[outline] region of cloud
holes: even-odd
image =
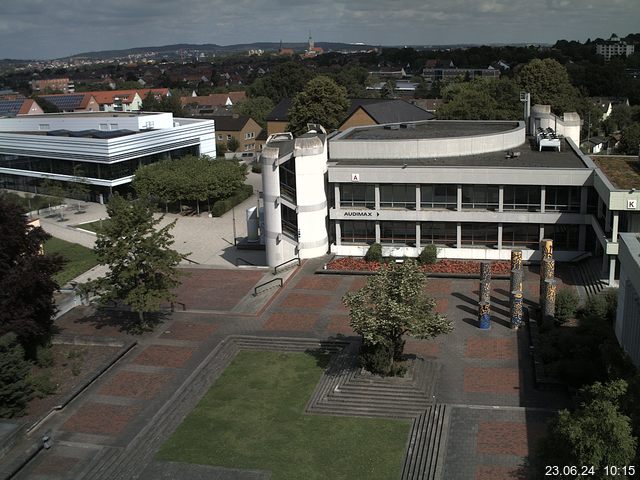
[[[338,0],[321,2],[302,0],[159,0],[2,0],[2,16],[0,20],[0,55],[7,57],[36,58],[56,57],[86,51],[181,43],[208,43],[229,44],[259,41],[305,41],[310,30],[316,41],[364,42],[374,44],[414,44],[516,42],[550,43],[562,38],[584,40],[588,37],[607,37],[612,31],[622,35],[637,31],[637,20],[640,16],[640,3],[636,0],[545,0],[541,2],[526,0]]]

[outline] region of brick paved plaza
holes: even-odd
[[[40,454],[16,477],[25,479],[106,478],[118,455],[125,455],[131,445],[143,444],[150,427],[161,418],[162,409],[182,402],[187,410],[199,400],[188,396],[192,382],[207,382],[210,355],[222,347],[228,335],[244,335],[317,339],[346,338],[353,335],[349,322],[348,312],[340,301],[344,294],[362,287],[366,281],[364,276],[314,274],[323,260],[307,262],[288,276],[284,288],[267,291],[261,303],[251,295],[254,286],[270,276],[265,270],[220,270],[190,269],[178,294],[178,301],[186,305],[186,312],[179,308],[163,317],[153,331],[138,337],[130,337],[119,325],[127,316],[118,312],[87,316],[88,309],[76,309],[59,320],[60,331],[69,335],[134,339],[139,343],[65,409],[52,416],[38,431],[51,431],[54,447]],[[492,283],[493,322],[491,330],[481,332],[476,325],[478,280],[433,278],[428,281],[427,292],[436,299],[438,311],[446,314],[454,322],[454,333],[431,340],[407,339],[406,352],[440,364],[439,376],[434,389],[437,403],[450,405],[450,420],[447,425],[443,477],[449,479],[522,479],[520,468],[533,445],[544,431],[544,423],[553,410],[565,406],[568,400],[561,395],[535,390],[526,329],[515,332],[508,328],[507,280],[497,280]],[[162,468],[153,458],[154,442],[148,442],[148,447],[140,457],[139,478],[153,478]],[[262,472],[236,472],[232,475],[222,470],[208,469],[207,478],[236,479],[266,478]],[[537,302],[538,277],[528,271],[525,280],[525,302]],[[160,428],[154,436],[166,439],[171,432]],[[200,478],[195,466],[191,475],[185,469],[183,478]]]

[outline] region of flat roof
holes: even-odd
[[[640,189],[640,161],[637,156],[598,156],[590,155],[592,159],[613,185],[616,189],[628,189],[635,188]]]
[[[561,151],[551,150],[538,151],[533,138],[529,137],[528,142],[513,150],[514,153],[520,152],[520,156],[509,158],[507,151],[501,151],[461,156],[437,158],[408,158],[374,159],[361,158],[355,159],[342,159],[330,157],[329,162],[336,165],[347,166],[351,165],[379,167],[388,166],[423,166],[446,167],[490,167],[513,168],[588,168],[579,155],[575,153],[565,139],[561,139]]]
[[[98,112],[63,112],[39,114],[26,116],[28,119],[45,118],[50,118],[58,116],[61,117],[85,117],[89,116],[104,117],[137,117],[142,116],[157,115],[166,112],[114,112],[100,111]]]
[[[451,138],[502,133],[513,130],[519,127],[519,122],[515,121],[466,121],[429,120],[420,122],[403,123],[357,127],[333,140],[387,140],[420,139]]]

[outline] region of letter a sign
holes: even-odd
[[[360,180],[359,174],[357,173],[352,173],[351,176],[351,181],[354,182],[359,182]]]

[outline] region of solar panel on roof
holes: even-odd
[[[13,116],[17,115],[23,103],[23,100],[9,100],[5,101],[0,101],[0,115],[4,115]]]

